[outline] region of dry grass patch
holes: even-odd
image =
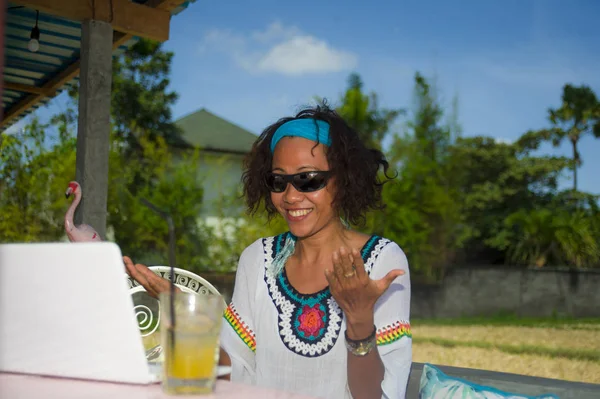
[[[456,347],[450,348],[428,343],[413,343],[413,361],[419,362],[479,369],[566,380],[593,383],[600,383],[600,364],[592,361],[575,360],[564,358],[525,354],[514,354],[506,353],[496,349],[486,349],[466,347]]]
[[[438,338],[460,342],[476,341],[499,345],[527,345],[555,349],[574,349],[600,351],[600,331],[593,329],[561,329],[526,327],[504,326],[448,326],[416,325],[412,327],[414,338]]]

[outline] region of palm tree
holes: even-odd
[[[571,212],[564,210],[539,209],[530,211],[520,211],[509,216],[505,222],[512,234],[508,250],[508,260],[515,263],[542,267],[549,264],[573,266],[577,268],[597,265],[600,260],[600,247],[595,235],[595,227],[589,213],[582,210]]]
[[[582,162],[577,146],[582,136],[586,134],[593,134],[596,138],[600,138],[600,103],[595,94],[590,87],[584,85],[580,86],[574,86],[567,84],[563,87],[562,102],[561,107],[556,109],[549,109],[549,119],[553,126],[552,128],[540,131],[541,136],[552,141],[554,146],[559,146],[563,140],[567,139],[571,144],[572,148],[573,172],[573,190],[577,192],[577,170]]]

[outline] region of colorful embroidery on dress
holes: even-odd
[[[256,344],[255,335],[253,331],[242,321],[232,302],[225,310],[223,316],[228,322],[236,333],[242,340],[253,352],[256,351]]]
[[[265,278],[270,296],[278,311],[279,327],[279,335],[284,345],[293,352],[306,357],[315,357],[323,355],[330,351],[335,345],[340,334],[343,316],[343,312],[332,296],[328,287],[316,293],[307,295],[299,292],[289,283],[285,268],[276,277],[268,272],[273,261],[284,246],[289,232],[275,237],[265,238],[263,242],[265,254]],[[384,246],[391,241],[373,235],[362,249],[361,254],[365,263],[365,270],[370,274],[376,259]]]
[[[412,338],[412,334],[409,322],[403,321],[397,321],[391,325],[381,328],[377,330],[376,338],[376,342],[378,346],[386,345],[390,344],[398,340],[403,337],[407,337]]]
[[[322,304],[318,303],[313,306],[305,305],[300,308],[299,315],[296,319],[295,324],[296,328],[301,336],[306,339],[311,340],[317,339],[323,335],[326,325],[326,309]]]

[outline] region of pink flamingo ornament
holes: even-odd
[[[68,237],[71,242],[79,242],[102,241],[100,235],[96,232],[94,228],[86,224],[82,224],[75,226],[73,220],[74,212],[81,200],[82,194],[80,185],[75,181],[71,181],[65,193],[66,198],[69,198],[73,193],[74,198],[65,216],[64,223],[65,229]]]

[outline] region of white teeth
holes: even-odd
[[[298,217],[306,215],[312,211],[311,209],[306,209],[304,210],[290,210],[288,211],[291,216],[294,217]]]

